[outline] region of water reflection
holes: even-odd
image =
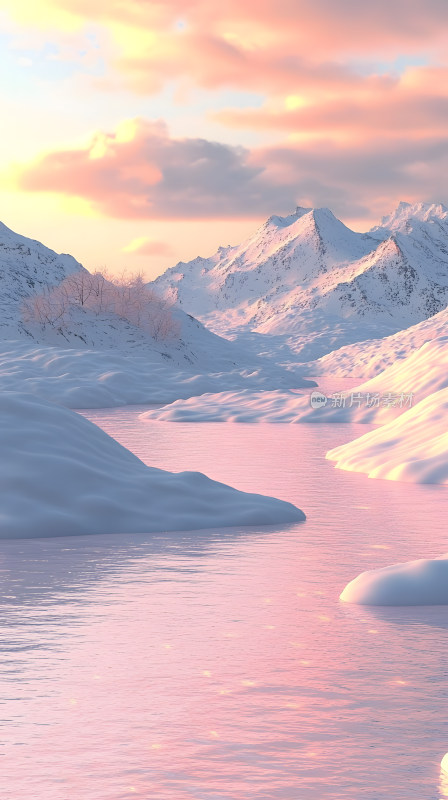
[[[440,800],[448,798],[448,774],[445,769],[441,768],[440,773],[439,790],[440,796]],[[446,755],[445,758],[446,760]]]
[[[379,621],[402,627],[428,626],[438,628],[445,631],[448,631],[448,608],[444,606],[360,606],[353,604],[344,603],[343,606],[344,612],[348,618],[360,620],[370,620],[372,626]]]
[[[341,605],[337,599],[342,588],[358,571],[445,550],[446,493],[380,483],[334,470],[321,454],[351,434],[328,426],[146,426],[144,435],[135,415],[117,428],[119,437],[134,441],[139,457],[170,469],[200,469],[241,488],[276,494],[304,506],[308,522],[287,529],[229,530],[155,536],[91,537],[0,543],[2,601],[0,623],[2,649],[1,736],[2,768],[0,797],[42,800],[117,800],[135,796],[153,800],[376,800],[435,800],[438,779],[437,754],[446,751],[448,739],[448,635],[441,610],[374,610]],[[118,425],[119,414],[112,412],[104,427]]]

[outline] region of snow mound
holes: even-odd
[[[309,404],[309,399],[292,392],[279,392],[275,391],[257,392],[247,390],[239,392],[226,392],[214,394],[207,393],[184,401],[179,400],[162,408],[143,413],[140,419],[179,422],[223,422],[256,423],[260,422],[273,423],[292,423],[300,421],[300,411]]]
[[[383,338],[375,338],[342,347],[311,363],[307,364],[309,374],[316,376],[323,375],[358,377],[369,379],[375,376],[380,372],[409,356],[427,342],[446,335],[448,328],[448,309],[444,309],[432,317],[397,333]]]
[[[437,559],[422,559],[398,564],[375,570],[365,571],[347,585],[340,596],[341,602],[354,603],[365,605],[394,606],[432,605],[443,605],[448,604],[448,556],[444,555]]]
[[[125,532],[131,533],[182,530],[249,525],[259,525],[296,522],[305,518],[304,513],[288,502],[260,495],[244,493],[194,472],[173,473],[149,467],[92,423],[73,412],[27,394],[5,392],[0,395],[0,439],[2,443],[2,456],[0,468],[0,538],[27,538]]]
[[[0,347],[0,390],[28,392],[71,408],[91,408],[120,406],[129,404],[166,403],[204,393],[246,389],[272,389],[278,386],[288,387],[314,384],[290,372],[273,368],[246,369],[242,368],[219,372],[200,372],[196,366],[187,370],[174,366],[170,360],[152,360],[146,352],[140,355],[108,351],[40,346],[19,342],[3,342]]]
[[[302,418],[302,422],[348,422],[382,424],[400,416],[408,408],[435,392],[448,387],[448,336],[443,336],[425,344],[406,358],[390,366],[375,377],[356,386],[348,392],[345,404],[340,406],[333,406],[331,402],[324,407],[315,410],[308,407]]]
[[[369,477],[420,483],[432,483],[448,485],[448,387],[433,394],[402,414],[400,418],[364,435],[349,443],[335,448],[327,453],[326,458],[335,461],[338,468],[351,471],[366,473]]]
[[[328,396],[325,405],[315,407],[311,404],[312,394],[301,395],[291,391],[257,391],[249,390],[201,394],[197,392],[188,399],[180,399],[170,405],[146,413],[142,416],[147,419],[182,422],[197,422],[201,421],[228,422],[313,423],[351,423],[382,424],[390,422],[415,406],[418,401],[440,390],[448,388],[448,337],[441,337],[435,341],[429,342],[406,359],[391,366],[378,376],[347,391]]]

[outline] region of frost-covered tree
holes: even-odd
[[[52,326],[62,330],[67,327],[72,309],[83,309],[98,315],[107,313],[116,315],[144,331],[157,341],[175,339],[180,336],[180,327],[173,313],[172,303],[148,289],[141,273],[128,274],[124,273],[118,277],[113,277],[98,271],[94,273],[81,271],[68,276],[56,287],[44,289],[40,294],[31,296],[23,303],[22,314],[24,321],[38,323],[43,327]]]

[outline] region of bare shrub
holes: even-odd
[[[123,272],[121,276],[113,278],[99,271],[92,273],[81,271],[67,276],[59,286],[45,290],[40,294],[29,297],[23,304],[22,313],[25,322],[35,322],[44,327],[49,325],[60,328],[65,328],[72,308],[83,308],[96,314],[111,313],[116,315],[144,331],[157,341],[175,340],[180,334],[180,326],[173,313],[172,303],[148,289],[141,273],[128,274]]]
[[[33,322],[39,324],[43,329],[48,326],[57,327],[64,327],[67,321],[67,317],[69,312],[69,303],[64,290],[60,290],[60,287],[50,288],[46,287],[40,294],[33,295],[29,297],[23,302],[22,309],[22,317],[25,322],[29,323]]]

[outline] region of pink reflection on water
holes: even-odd
[[[445,610],[380,610],[341,606],[337,600],[343,585],[362,569],[440,552],[445,548],[446,491],[374,481],[340,472],[322,458],[325,450],[356,435],[360,428],[323,426],[173,425],[138,423],[136,409],[88,414],[149,463],[169,469],[199,469],[240,488],[274,494],[297,503],[308,513],[307,523],[284,530],[233,530],[141,537],[99,537],[2,544],[1,583],[5,596],[2,613],[4,754],[1,783],[5,798],[25,797],[40,800],[116,800],[135,796],[147,799],[256,800],[380,800],[433,800],[439,780],[440,753],[448,749],[448,719],[445,693],[448,636]]]

